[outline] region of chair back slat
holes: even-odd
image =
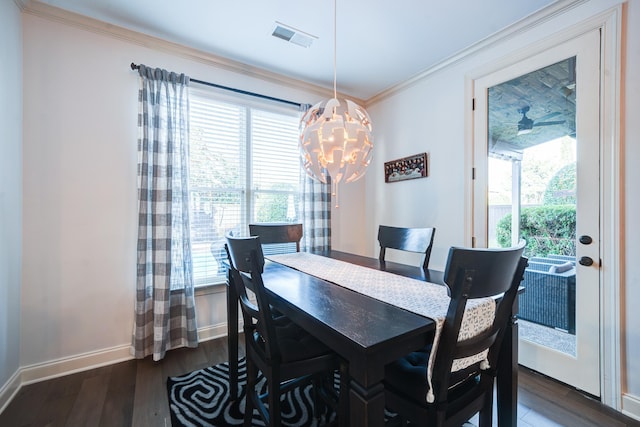
[[[265,253],[270,253],[268,246],[271,245],[280,245],[281,247],[288,243],[295,244],[295,251],[300,252],[300,242],[303,236],[303,226],[299,223],[255,223],[253,224],[249,224],[249,231],[251,236],[259,236],[261,240]]]
[[[246,273],[251,273],[252,264],[251,263],[251,252],[256,251],[256,258],[259,268],[259,273],[263,273],[264,261],[264,256],[262,250],[260,237],[236,237],[229,233],[226,235],[227,244],[226,244],[231,265],[238,271]]]
[[[427,269],[433,243],[436,228],[405,228],[380,225],[378,232],[378,239],[380,246],[380,252],[379,257],[380,261],[385,261],[386,249],[392,249],[424,254],[423,264],[423,268]]]
[[[518,246],[509,249],[497,248],[451,248],[449,254],[445,268],[444,281],[450,288],[456,281],[456,276],[462,274],[468,270],[474,270],[473,281],[482,285],[474,286],[469,290],[468,299],[480,298],[503,293],[509,289],[522,252],[517,250]]]

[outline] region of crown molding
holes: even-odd
[[[565,0],[559,1],[541,9],[534,13],[483,39],[426,69],[403,82],[389,88],[366,100],[367,106],[381,101],[399,92],[411,87],[426,78],[434,74],[450,67],[477,53],[511,37],[524,33],[537,26],[556,17],[565,13],[570,10],[590,0]]]
[[[30,1],[31,0],[14,0],[14,2],[21,11],[24,11]]]
[[[320,98],[333,98],[332,89],[313,84],[209,53],[187,46],[131,30],[58,8],[35,0],[13,0],[22,12],[99,34],[104,35],[181,57],[210,66],[222,69],[265,81],[316,94]],[[458,63],[471,56],[508,38],[524,33],[537,26],[589,1],[590,0],[561,0],[546,7],[483,39],[411,77],[405,81],[389,88],[366,100],[355,98],[345,94],[339,94],[339,96],[348,98],[361,105],[366,106],[380,102],[387,98],[416,84],[428,77]],[[314,103],[304,99],[301,103]]]
[[[316,85],[235,61],[200,50],[111,24],[46,4],[36,0],[13,0],[20,6],[23,13],[29,14],[37,17],[117,39],[155,50],[167,53],[210,66],[222,69],[283,86],[316,94],[320,99],[333,97],[332,89]],[[305,99],[296,102],[313,104],[318,101]],[[363,100],[348,97],[358,103],[364,104]]]

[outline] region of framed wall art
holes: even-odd
[[[384,163],[384,170],[385,182],[389,183],[411,179],[427,177],[428,176],[427,165],[427,153],[422,153],[399,159],[387,162]]]

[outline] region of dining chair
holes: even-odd
[[[492,425],[493,390],[499,359],[499,351],[505,331],[511,319],[511,310],[528,261],[523,257],[524,241],[516,246],[504,249],[480,249],[450,248],[445,271],[445,283],[449,288],[451,298],[437,347],[433,364],[430,389],[427,379],[427,368],[432,346],[413,352],[386,366],[384,384],[387,409],[398,414],[403,426],[407,419],[415,426],[459,426],[479,412],[479,427],[488,427]],[[473,299],[490,297],[496,301],[495,316],[490,327],[479,334],[459,341],[462,319],[468,302]],[[487,359],[458,370],[451,371],[455,360],[479,354],[488,349]]]
[[[263,250],[266,255],[281,253],[295,252],[300,252],[300,242],[303,236],[303,227],[301,223],[254,223],[249,225],[250,236],[259,236],[263,246]]]
[[[229,270],[238,294],[243,315],[247,373],[247,387],[244,422],[245,427],[252,425],[254,408],[258,410],[259,416],[267,426],[281,426],[280,400],[283,394],[294,387],[306,381],[312,381],[314,394],[314,414],[319,417],[328,404],[338,415],[346,413],[346,398],[347,370],[346,363],[327,347],[293,322],[284,315],[274,315],[262,279],[264,260],[260,237],[235,237],[227,234],[225,248],[227,252],[230,266]],[[258,371],[262,372],[267,384],[267,392],[262,394],[257,387]],[[339,393],[333,388],[335,370],[340,370],[341,384]],[[255,303],[251,301],[248,292],[255,294]]]
[[[380,225],[378,232],[378,240],[380,245],[379,260],[385,262],[386,249],[391,249],[419,253],[425,254],[422,265],[423,269],[427,270],[436,228],[405,228]]]

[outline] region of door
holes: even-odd
[[[509,246],[523,238],[528,242],[524,253],[530,261],[523,282],[526,291],[520,296],[519,344],[519,363],[596,396],[600,396],[600,290],[600,137],[599,133],[600,65],[600,31],[592,31],[474,81],[475,110],[474,115],[474,158],[475,178],[473,188],[473,235],[477,247]]]

